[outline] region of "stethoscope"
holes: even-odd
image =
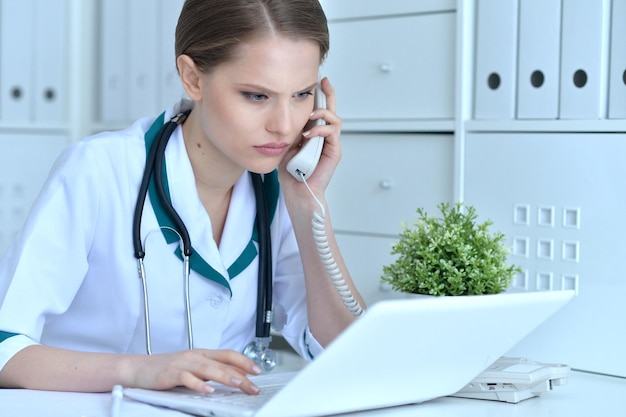
[[[177,114],[161,127],[150,146],[134,212],[133,223],[133,242],[139,277],[142,283],[145,326],[146,350],[148,354],[152,355],[149,308],[146,275],[144,265],[145,250],[140,235],[142,212],[151,182],[153,182],[156,195],[174,227],[161,227],[177,234],[182,245],[183,272],[185,288],[185,305],[188,342],[188,348],[193,349],[194,342],[189,293],[190,261],[193,250],[187,228],[173,206],[168,196],[163,182],[165,149],[170,137],[176,128],[184,123],[191,110]],[[256,224],[258,235],[258,252],[259,256],[258,273],[258,286],[255,339],[245,347],[243,353],[266,371],[272,370],[276,364],[276,353],[268,347],[271,340],[270,331],[272,320],[272,279],[271,242],[268,210],[263,188],[263,181],[260,174],[250,173],[253,185],[257,208]]]

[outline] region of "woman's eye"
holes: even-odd
[[[261,94],[245,92],[243,93],[242,93],[245,97],[252,101],[262,101],[268,98],[267,97],[265,94]]]
[[[313,91],[304,91],[306,92],[297,93],[296,96],[299,99],[305,99],[310,96],[313,96]]]

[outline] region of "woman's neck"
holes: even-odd
[[[243,173],[242,168],[236,167],[221,154],[203,134],[193,117],[193,111],[183,126],[183,136],[186,149],[194,175],[198,196],[211,220],[215,242],[219,245],[229,208],[233,187]]]

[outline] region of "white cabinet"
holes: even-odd
[[[382,298],[400,297],[380,282],[383,266],[392,263],[391,245],[396,240],[403,223],[412,224],[417,218],[416,208],[423,207],[430,212],[436,211],[437,203],[453,201],[455,151],[453,131],[455,108],[455,69],[456,17],[454,1],[424,1],[358,2],[345,0],[323,2],[329,21],[331,51],[322,71],[336,88],[338,113],[345,122],[342,137],[342,161],[335,174],[327,195],[331,209],[333,224],[348,267],[368,305]]]
[[[174,46],[174,30],[183,0],[131,0],[0,0],[0,137],[2,166],[0,180],[0,256],[4,253],[16,231],[20,229],[29,208],[35,199],[52,164],[66,145],[99,130],[124,127],[137,117],[156,114],[168,107],[184,95],[176,72]]]
[[[353,234],[338,232],[337,241],[341,249],[342,256],[349,268],[351,276],[358,287],[360,293],[368,306],[383,299],[403,298],[404,294],[392,291],[389,285],[379,282],[382,275],[382,267],[393,262],[395,258],[390,252],[395,239],[391,237],[372,236],[359,234]]]
[[[328,193],[335,227],[348,265],[368,301],[397,296],[379,285],[382,266],[391,262],[390,245],[396,240],[401,220],[414,220],[417,206],[434,213],[439,202],[461,200],[476,207],[481,218],[494,220],[493,229],[505,232],[511,249],[510,261],[522,267],[524,273],[517,275],[509,291],[550,291],[574,288],[579,294],[571,303],[528,336],[510,353],[544,361],[562,362],[583,370],[626,376],[626,366],[620,358],[626,342],[621,329],[626,318],[626,308],[620,300],[625,288],[621,264],[626,255],[626,248],[621,235],[626,226],[622,213],[626,210],[626,175],[621,158],[626,152],[626,119],[620,97],[624,97],[624,65],[620,36],[624,32],[623,1],[600,0],[596,2],[547,0],[538,3],[551,13],[519,23],[536,12],[520,6],[522,0],[457,0],[454,4],[424,0],[398,1],[331,0],[322,2],[328,13],[331,33],[331,54],[324,69],[337,90],[339,116],[344,117],[343,159]],[[480,102],[500,116],[483,117],[476,113],[477,100],[489,100],[491,93],[478,97],[488,80],[476,72],[481,69],[479,53],[494,45],[493,35],[484,39],[478,34],[489,28],[476,22],[491,13],[500,22],[490,21],[505,34],[498,41],[512,40],[496,56],[495,65],[507,59],[509,77],[506,103]],[[577,66],[585,69],[586,83],[575,70],[561,73],[572,57],[582,59],[576,48],[577,37],[589,53]],[[575,97],[592,93],[593,99],[583,101],[594,108],[584,114],[569,110],[581,101],[561,95],[567,86]],[[506,25],[502,15],[484,8],[507,6],[516,14]],[[531,64],[543,68],[543,85],[537,76],[532,80]],[[539,42],[536,33],[549,35],[549,41]]]
[[[93,70],[93,37],[90,33],[95,19],[93,0],[0,0],[0,150],[0,250],[1,257],[21,227],[27,214],[47,176],[50,167],[66,145],[90,132],[92,117],[91,111],[94,94],[90,74]]]
[[[343,256],[354,279],[368,304],[381,299],[395,296],[389,288],[380,284],[383,266],[391,263],[391,245],[400,231],[402,223],[412,224],[417,217],[416,209],[421,206],[430,211],[435,210],[438,202],[452,200],[452,176],[453,136],[449,134],[429,134],[361,133],[342,134],[342,161],[337,169],[327,193],[332,217],[333,228],[339,237]]]
[[[67,100],[68,44],[69,34],[67,22],[69,11],[69,4],[64,0],[24,0],[20,1],[2,0],[0,4],[0,60],[2,67],[0,74],[0,123],[5,124],[19,124],[45,123],[59,125],[67,121]]]
[[[382,133],[343,133],[341,140],[342,146],[342,160],[336,171],[328,191],[332,211],[334,228],[338,230],[383,235],[394,235],[400,232],[402,222],[412,223],[417,218],[416,209],[422,207],[429,211],[434,211],[439,201],[451,201],[453,174],[451,168],[453,152],[453,136],[449,134],[426,134],[422,133],[408,134]]]
[[[338,85],[337,96],[343,118],[347,121],[378,122],[388,121],[442,119],[452,120],[454,116],[454,64],[455,22],[455,14],[452,10],[421,14],[412,14],[374,19],[357,19],[330,23],[331,51],[323,73],[328,75],[333,83]]]
[[[549,291],[575,288],[579,294],[572,302],[523,340],[511,353],[544,361],[564,362],[575,368],[596,372],[626,376],[626,365],[619,358],[626,345],[626,339],[621,331],[626,315],[620,295],[626,290],[620,264],[626,252],[620,233],[626,226],[620,214],[626,209],[625,174],[621,157],[626,150],[626,120],[616,117],[620,111],[606,112],[606,97],[622,95],[621,82],[608,83],[610,47],[618,57],[619,38],[610,39],[609,33],[622,34],[623,19],[613,19],[614,25],[609,31],[609,1],[585,2],[570,0],[542,2],[542,7],[561,4],[558,18],[552,18],[552,25],[562,25],[560,41],[556,46],[546,31],[537,27],[538,20],[519,22],[521,30],[545,33],[548,38],[531,48],[521,48],[516,56],[520,65],[530,59],[543,59],[546,66],[554,67],[554,62],[560,63],[561,71],[558,76],[559,89],[550,88],[534,108],[532,117],[525,111],[517,116],[483,121],[470,119],[473,86],[466,85],[459,96],[458,128],[455,132],[457,147],[463,150],[459,197],[476,206],[481,215],[492,219],[496,227],[507,235],[511,249],[510,261],[522,267],[523,272],[514,279],[511,291]],[[464,16],[462,36],[471,39],[476,32],[475,7],[488,3],[479,0],[475,3],[459,1],[459,13]],[[460,54],[464,59],[459,69],[471,74],[475,63],[472,54]],[[519,103],[530,98],[522,95],[537,92],[528,88],[517,90],[514,102]],[[559,110],[558,117],[553,110],[545,113],[539,107],[557,101]],[[528,73],[517,73],[519,85],[528,83]],[[622,70],[617,63],[612,71],[616,77]],[[521,13],[519,20],[533,14]],[[527,57],[525,51],[531,51],[534,57]],[[624,13],[617,6],[613,13]],[[620,106],[615,100],[608,106]],[[545,76],[555,77],[552,71]]]
[[[621,160],[626,151],[626,134],[568,133],[512,133],[471,133],[467,134],[465,190],[466,201],[476,206],[481,215],[492,219],[499,230],[506,234],[512,251],[510,260],[524,270],[513,282],[511,291],[548,291],[574,288],[579,295],[572,302],[513,350],[517,355],[539,357],[545,361],[568,363],[573,367],[607,373],[626,374],[626,365],[617,359],[626,342],[624,333],[616,330],[626,319],[626,310],[622,301],[626,288],[622,265],[626,250],[623,232],[626,228],[626,219],[620,215],[626,208],[626,167]]]
[[[339,1],[322,1],[328,17],[331,40],[331,50],[322,71],[337,88],[338,109],[347,131],[421,131],[425,130],[452,131],[455,111],[455,77],[456,57],[454,53],[457,36],[455,1],[395,1],[388,2],[343,0]]]

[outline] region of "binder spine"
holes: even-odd
[[[517,16],[518,4],[517,0],[477,0],[476,45],[475,92],[474,115],[475,119],[513,119],[515,115],[515,101],[517,38]]]

